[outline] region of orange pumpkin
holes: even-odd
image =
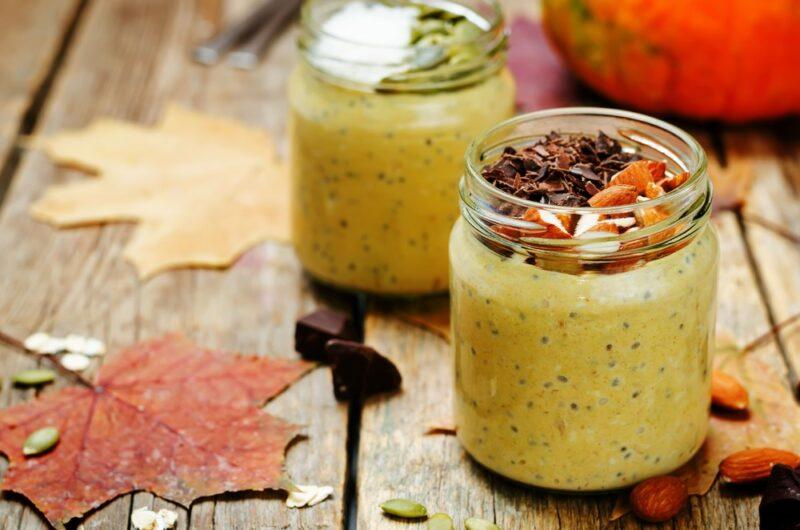
[[[672,113],[694,118],[716,118],[728,121],[740,121],[800,113],[800,0],[543,0],[543,22],[548,35],[576,74],[588,84],[611,99],[651,112]]]

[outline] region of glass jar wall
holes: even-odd
[[[302,60],[290,78],[292,206],[293,242],[303,266],[315,278],[338,287],[389,295],[416,295],[447,290],[447,238],[458,213],[457,183],[462,171],[463,152],[475,134],[512,114],[514,98],[513,81],[505,68],[503,20],[497,3],[487,0],[435,3],[453,15],[449,20],[468,21],[471,29],[454,44],[433,39],[409,45],[380,46],[378,33],[391,33],[397,21],[382,31],[345,35],[334,33],[346,19],[342,14],[374,16],[377,2],[350,0],[327,2],[313,0],[305,5],[300,42]],[[398,2],[396,8],[426,10],[411,14],[411,25],[437,11],[427,2]],[[447,58],[434,60],[431,67],[419,66],[420,60],[435,54],[444,50]]]
[[[461,183],[462,215],[450,235],[451,297],[455,367],[455,412],[459,439],[473,457],[494,471],[518,481],[556,490],[593,491],[622,488],[648,477],[672,471],[690,459],[704,441],[708,423],[711,347],[714,329],[718,246],[714,227],[708,222],[711,196],[703,151],[689,135],[663,122],[639,115],[604,109],[561,109],[523,116],[499,126],[474,142],[467,155],[467,173]],[[589,134],[606,133],[646,158],[666,159],[668,173],[691,172],[687,184],[656,200],[612,208],[574,208],[547,206],[518,199],[489,185],[480,174],[480,167],[497,156],[505,146],[527,146],[552,131]],[[523,241],[506,239],[498,226],[525,230],[525,224],[507,212],[532,206],[560,215],[640,215],[645,208],[658,208],[665,213],[663,222],[634,232],[592,240],[527,238]]]

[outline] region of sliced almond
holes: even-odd
[[[749,396],[747,391],[741,383],[733,377],[725,373],[718,370],[713,370],[711,380],[711,385],[712,405],[730,410],[742,411],[747,409],[749,405]]]
[[[683,172],[676,175],[661,180],[659,183],[665,191],[669,192],[677,188],[683,184],[689,179],[690,175],[688,172]]]
[[[596,224],[601,220],[601,216],[597,214],[584,214],[579,217],[575,225],[574,232],[573,232],[576,237],[583,233]]]
[[[639,211],[635,212],[636,218],[641,227],[649,227],[657,224],[669,217],[669,213],[661,206],[650,208],[645,208]],[[682,228],[678,226],[671,226],[653,234],[648,237],[648,243],[655,244],[667,240],[674,236]]]
[[[665,190],[658,184],[652,182],[648,183],[645,192],[645,196],[649,199],[654,199],[662,196],[665,194]]]
[[[543,233],[534,237],[542,237],[556,239],[568,239],[572,237],[563,224],[561,219],[551,212],[534,208],[529,208],[523,216],[523,220],[534,223],[543,227]]]
[[[795,469],[800,463],[800,456],[792,452],[773,448],[753,448],[734,453],[723,460],[720,465],[720,473],[726,481],[734,483],[746,483],[764,479],[770,475],[772,467],[777,464],[783,464]]]
[[[620,185],[629,185],[634,187],[638,194],[644,194],[648,183],[654,182],[652,173],[649,167],[649,161],[636,161],[628,165],[623,169],[614,175],[612,177],[608,184],[608,187]]]
[[[571,214],[559,213],[560,214],[555,214],[561,223],[562,228],[567,232],[572,233],[574,228],[575,222],[575,216]]]
[[[640,519],[650,522],[662,522],[671,519],[681,510],[688,500],[688,493],[686,485],[680,478],[668,475],[650,478],[638,484],[632,491],[630,495],[630,504],[634,512]]]
[[[583,233],[598,232],[605,233],[606,235],[611,234],[620,234],[620,229],[619,225],[615,221],[617,220],[607,220],[599,222],[588,229]]]
[[[497,224],[499,225],[493,225],[490,227],[492,231],[508,239],[516,240],[521,236],[521,232],[518,228]]]
[[[619,228],[613,220],[608,220],[599,222],[583,232],[580,236],[575,236],[581,239],[587,239],[606,238],[615,235],[619,233]],[[605,242],[589,243],[580,246],[582,249],[589,252],[602,253],[612,253],[617,252],[620,248],[620,242],[616,241],[603,241]]]
[[[638,196],[637,188],[630,185],[614,185],[606,188],[595,195],[588,200],[589,205],[597,208],[619,206],[631,204],[635,203]]]

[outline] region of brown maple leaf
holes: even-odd
[[[143,489],[186,506],[198,498],[228,491],[276,489],[282,476],[285,447],[297,435],[297,427],[258,408],[314,366],[302,361],[235,355],[200,348],[181,335],[171,335],[129,347],[116,355],[101,368],[93,387],[69,387],[31,402],[0,411],[0,449],[11,461],[1,489],[19,492],[29,498],[52,523],[66,522],[126,492]],[[29,434],[46,426],[55,426],[62,435],[54,450],[37,457],[24,457],[21,446]]]
[[[435,334],[449,342],[451,333],[450,318],[450,309],[449,300],[444,297],[433,297],[422,300],[417,300],[410,302],[399,302],[393,305],[390,309],[391,313],[400,319],[408,323]]]
[[[136,222],[138,226],[124,253],[143,279],[165,270],[190,266],[225,267],[255,244],[267,239],[288,241],[288,180],[283,165],[277,161],[271,138],[266,132],[229,119],[217,118],[170,105],[157,127],[147,127],[103,117],[82,130],[63,131],[32,142],[57,163],[94,173],[96,177],[51,186],[31,207],[31,215],[36,219],[63,228],[110,222]]]
[[[714,361],[715,367],[734,377],[747,388],[751,402],[748,414],[726,414],[712,410],[708,435],[703,446],[693,459],[673,473],[685,481],[690,495],[705,495],[711,488],[718,474],[720,462],[732,453],[751,447],[769,447],[800,452],[800,410],[791,391],[786,385],[786,369],[783,364],[775,362],[773,354],[760,347],[769,343],[778,329],[799,319],[797,315],[784,321],[746,346],[742,346],[728,333],[719,333],[716,339],[715,357]],[[618,497],[610,519],[614,520],[630,512],[627,492]]]

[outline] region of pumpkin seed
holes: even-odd
[[[448,514],[442,513],[438,513],[433,515],[428,519],[427,526],[427,530],[454,530],[454,525],[452,519]]]
[[[416,501],[398,498],[389,500],[381,504],[380,507],[383,512],[388,514],[403,518],[419,518],[427,515],[427,511],[426,507]]]
[[[451,32],[452,38],[457,42],[471,42],[475,40],[483,34],[483,30],[470,21],[466,20],[462,20],[454,25]]]
[[[53,427],[45,427],[34,432],[28,436],[23,445],[23,454],[27,456],[37,455],[46,452],[56,445],[59,439],[60,434],[57,428]]]
[[[470,518],[465,521],[465,530],[501,530],[499,526],[489,521],[483,519],[477,518]]]
[[[30,369],[28,370],[24,370],[17,373],[13,376],[13,381],[15,384],[31,386],[35,385],[39,385],[51,382],[55,379],[55,372],[48,369]]]

